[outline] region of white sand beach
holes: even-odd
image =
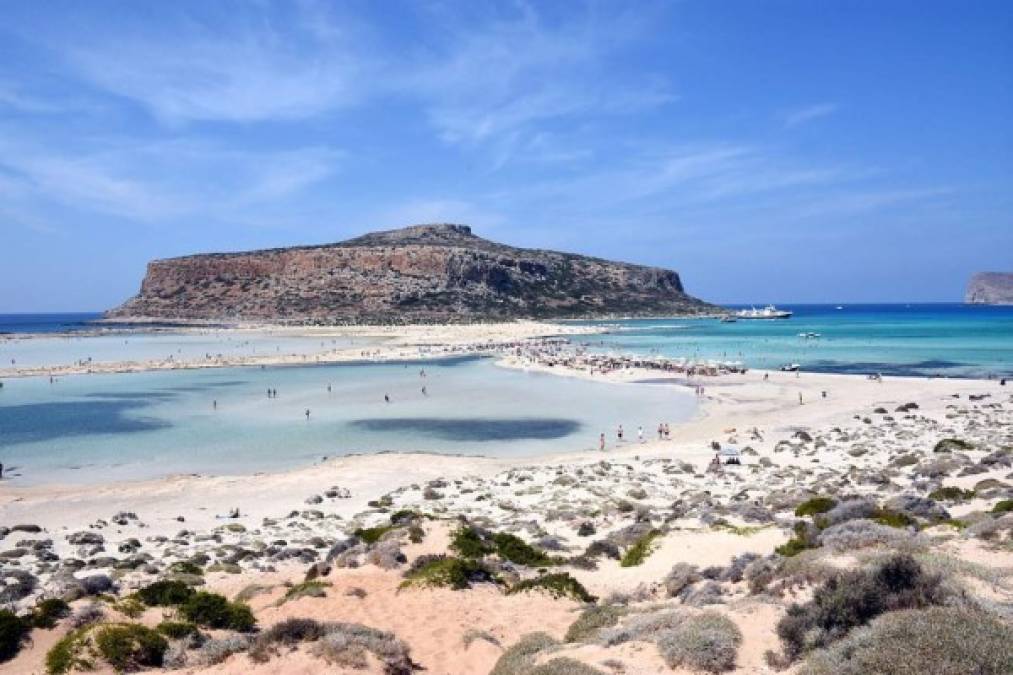
[[[1008,519],[987,513],[1012,492],[1013,404],[1009,390],[995,381],[904,378],[751,371],[706,376],[627,366],[603,372],[556,363],[546,343],[524,341],[562,332],[555,326],[520,324],[510,327],[428,327],[405,331],[376,349],[376,359],[480,350],[495,341],[501,366],[620,383],[633,389],[659,385],[635,382],[669,377],[703,389],[695,419],[672,427],[669,440],[646,428],[642,444],[630,428],[621,443],[610,432],[605,449],[518,459],[392,454],[339,457],[287,472],[250,475],[192,476],[85,486],[0,487],[1,552],[8,567],[31,573],[33,589],[14,602],[28,608],[40,597],[73,596],[75,612],[95,601],[77,587],[90,575],[107,575],[119,597],[172,573],[173,562],[198,560],[202,576],[175,574],[232,599],[242,591],[262,628],[293,617],[360,624],[394,634],[428,673],[487,673],[521,636],[540,630],[559,642],[588,604],[542,592],[506,593],[517,581],[539,578],[539,570],[492,554],[488,562],[502,583],[473,583],[465,590],[405,584],[405,571],[428,555],[455,553],[447,547],[463,522],[482,531],[509,533],[565,561],[558,567],[617,616],[613,622],[576,640],[546,646],[531,657],[540,663],[566,658],[609,673],[685,672],[656,647],[649,631],[624,638],[605,636],[609,625],[640,621],[669,611],[685,617],[714,611],[730,619],[742,635],[732,662],[737,673],[774,672],[764,653],[780,649],[775,627],[791,598],[802,599],[833,569],[853,568],[895,549],[912,551],[975,597],[1006,606],[1013,601],[1013,562]],[[868,532],[839,549],[831,533],[797,557],[770,556],[793,536],[796,505],[812,497],[894,506],[915,526],[894,528],[860,518]],[[219,659],[196,647],[177,659],[185,672],[271,673],[318,672],[322,662],[307,645],[285,649],[265,662],[254,662],[244,651]],[[69,625],[66,618],[55,631],[42,632],[3,672],[42,672],[46,652]],[[373,652],[355,667],[332,663],[330,672],[394,672]],[[741,464],[708,469],[716,453],[711,444],[739,448]],[[944,486],[968,490],[966,499],[936,501],[926,496]],[[314,591],[280,603],[286,593],[299,586],[312,568]],[[173,610],[149,607],[139,619],[152,627]],[[607,552],[624,558],[640,544],[643,560],[625,567]],[[122,616],[114,599],[102,605],[109,617]],[[373,542],[354,532],[383,527]],[[683,586],[673,581],[674,566],[689,578]],[[937,451],[944,439],[957,439],[952,449]],[[584,549],[599,540],[598,554]],[[408,520],[390,522],[398,511]]]

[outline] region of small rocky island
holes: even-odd
[[[968,284],[965,296],[965,303],[974,304],[1007,305],[1013,305],[1013,273],[989,272],[981,272],[972,276]]]
[[[684,315],[716,312],[720,309],[686,294],[676,271],[545,250],[515,248],[480,238],[464,225],[434,224],[373,233],[338,243],[243,252],[193,255],[150,262],[139,293],[119,307],[106,313],[109,320],[258,321],[287,323],[449,322],[527,318],[598,318],[612,316]]]

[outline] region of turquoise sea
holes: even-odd
[[[651,354],[700,360],[740,361],[750,368],[775,369],[788,363],[798,363],[803,371],[944,377],[1013,377],[1013,307],[950,304],[832,305],[777,305],[795,314],[786,320],[743,320],[725,324],[716,319],[660,319],[578,323],[609,326],[610,333],[586,342],[592,348],[636,354]],[[802,337],[800,334],[816,333],[820,337]]]
[[[0,457],[9,478],[21,484],[87,482],[153,477],[174,473],[247,473],[305,466],[323,457],[363,452],[406,451],[512,456],[595,449],[602,431],[613,444],[616,425],[623,424],[630,439],[639,425],[650,435],[661,420],[676,424],[694,414],[695,399],[684,387],[609,384],[501,369],[486,359],[466,358],[419,363],[376,363],[182,370],[58,377],[6,378],[0,391]],[[722,323],[715,319],[662,319],[607,322],[608,333],[585,340],[589,349],[700,360],[740,361],[752,368],[775,368],[785,363],[799,363],[804,371],[958,377],[1013,377],[1013,307],[937,305],[786,305],[794,314],[791,319]],[[14,358],[20,365],[162,357],[194,358],[206,353],[311,353],[334,347],[329,339],[269,335],[239,339],[229,332],[75,335],[89,315],[17,316],[0,318],[0,368]],[[23,340],[23,332],[60,334]],[[267,398],[268,388],[279,390],[277,398]]]

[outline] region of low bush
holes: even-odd
[[[868,626],[854,630],[849,636],[827,649],[814,652],[800,670],[800,675],[864,675],[868,673],[889,673],[893,675],[968,675],[1004,675],[1013,672],[1013,629],[1008,622],[981,612],[955,607],[932,607],[927,609],[892,612],[879,617]]]
[[[377,542],[386,534],[397,528],[393,525],[365,528],[356,529],[353,534],[366,544],[373,544]]]
[[[143,667],[158,667],[162,665],[163,656],[169,643],[155,631],[139,624],[121,624],[102,627],[96,630],[95,644],[103,659],[118,672],[128,672],[138,670]]]
[[[843,522],[828,528],[818,535],[817,540],[820,545],[842,552],[873,546],[884,545],[891,545],[912,539],[912,534],[905,529],[900,529],[865,519],[857,519]]]
[[[504,651],[496,663],[489,675],[527,675],[534,666],[535,660],[540,653],[560,645],[557,641],[549,635],[543,632],[525,634],[514,644]]]
[[[795,509],[795,516],[802,517],[826,513],[835,507],[837,504],[836,500],[828,497],[813,497],[799,504]]]
[[[206,667],[215,665],[224,661],[232,655],[246,651],[250,644],[250,638],[244,635],[232,635],[219,639],[210,639],[203,643],[188,659],[187,665],[201,666]]]
[[[459,590],[470,588],[472,583],[497,582],[496,578],[487,566],[478,561],[444,556],[434,556],[426,559],[418,566],[414,564],[405,574],[405,579],[401,587],[416,586],[441,586]]]
[[[1013,499],[1006,499],[998,502],[992,507],[991,512],[994,514],[1001,514],[1013,512]]]
[[[670,571],[662,581],[668,597],[675,597],[690,585],[701,579],[700,573],[696,565],[680,562],[675,564]]]
[[[48,629],[55,627],[57,621],[68,616],[71,610],[69,605],[61,599],[55,598],[49,598],[40,601],[35,607],[31,616],[31,622],[34,627]]]
[[[203,575],[203,568],[199,565],[190,561],[178,561],[171,564],[169,568],[170,572],[175,574],[199,576]]]
[[[472,526],[462,526],[451,534],[450,548],[464,558],[475,559],[481,558],[493,552],[494,548],[484,535],[485,533]]]
[[[495,548],[495,552],[505,559],[517,564],[533,567],[542,567],[556,564],[558,560],[537,549],[514,535],[507,533],[497,533],[492,536],[492,541]]]
[[[325,634],[325,627],[315,620],[306,618],[291,618],[275,624],[258,635],[249,651],[249,656],[254,662],[261,663],[267,662],[271,656],[277,654],[277,645],[292,646],[305,642],[316,641]]]
[[[182,639],[199,633],[198,627],[194,624],[189,622],[169,621],[163,621],[156,626],[155,630],[170,639]]]
[[[626,551],[620,560],[620,565],[623,567],[637,566],[643,563],[652,552],[652,548],[655,540],[662,535],[658,530],[652,530],[635,541]]]
[[[815,590],[812,600],[802,605],[793,603],[778,624],[777,633],[783,643],[785,660],[790,663],[813,649],[825,647],[845,636],[852,629],[867,623],[884,612],[924,607],[941,604],[947,598],[939,575],[926,574],[915,560],[907,555],[895,555],[875,569],[846,572],[832,578]]]
[[[659,650],[667,665],[672,668],[683,667],[711,673],[723,672],[734,668],[739,646],[742,641],[742,634],[736,625],[724,615],[712,611],[708,611],[697,615],[689,616],[671,631],[661,636],[658,641]]]
[[[361,670],[369,665],[365,654],[370,653],[381,662],[385,675],[411,675],[417,668],[410,656],[410,651],[407,645],[393,634],[359,624],[343,623],[329,623],[324,625],[324,634],[314,642],[312,653],[332,665]]]
[[[308,597],[319,598],[326,597],[326,593],[325,589],[333,586],[330,582],[315,580],[311,580],[297,584],[286,590],[285,594],[274,605],[280,606],[289,601],[296,600],[300,598]]]
[[[974,448],[973,444],[970,443],[961,439],[947,438],[939,441],[933,448],[933,452],[938,453],[947,453],[955,451],[970,450]]]
[[[180,605],[187,601],[195,592],[193,588],[181,581],[175,580],[159,580],[137,590],[136,595],[140,601],[149,606],[171,606]]]
[[[247,605],[240,603],[231,603],[225,597],[218,594],[206,592],[198,592],[189,598],[180,608],[181,615],[187,620],[200,626],[219,629],[229,629],[241,632],[248,632],[254,629],[256,621]]]
[[[30,623],[8,610],[0,610],[0,663],[13,659],[20,650],[31,630]]]
[[[583,585],[569,574],[565,573],[559,573],[545,574],[538,577],[521,581],[511,587],[507,592],[512,594],[534,590],[543,590],[555,597],[569,597],[581,602],[590,603],[597,599],[589,593]]]
[[[624,608],[614,605],[599,605],[589,607],[582,612],[576,621],[569,626],[564,638],[565,642],[573,642],[590,641],[596,639],[600,631],[604,628],[609,628],[615,626],[626,611]]]
[[[975,494],[974,490],[967,490],[954,486],[941,487],[929,493],[928,497],[933,500],[940,501],[964,501],[974,498]]]
[[[878,509],[872,519],[877,523],[891,527],[898,528],[907,528],[917,525],[917,521],[909,515],[905,513],[886,509]]]

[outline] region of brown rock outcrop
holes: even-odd
[[[105,315],[112,319],[136,319],[230,321],[237,320],[289,323],[408,322],[694,314],[718,309],[685,294],[679,276],[674,271],[543,250],[521,249],[498,244],[475,236],[467,226],[442,224],[414,226],[392,231],[374,233],[335,244],[243,252],[195,255],[150,262],[139,294]]]

